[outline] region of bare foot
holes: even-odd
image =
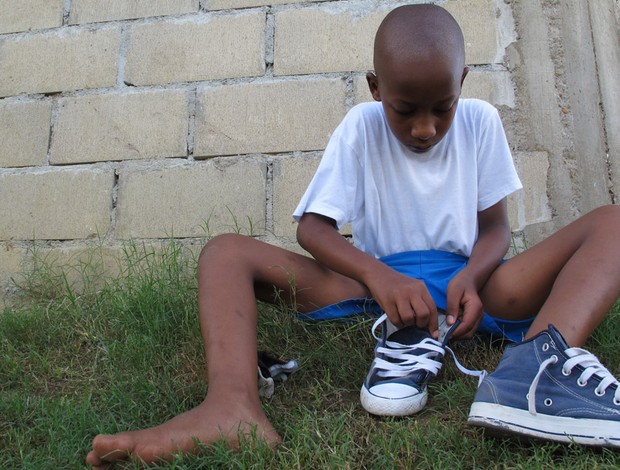
[[[240,435],[254,435],[258,438],[263,439],[272,447],[277,446],[281,439],[266,417],[259,403],[257,408],[253,406],[243,406],[228,397],[225,407],[208,397],[201,405],[158,426],[142,430],[126,432],[110,435],[99,435],[94,438],[91,450],[87,456],[86,463],[95,467],[105,468],[111,463],[130,460],[143,462],[148,464],[171,460],[176,453],[196,453],[200,445],[207,445],[223,439],[233,448],[238,448]]]

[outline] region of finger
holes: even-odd
[[[439,327],[438,316],[436,312],[435,314],[431,314],[429,318],[428,330],[433,338],[436,339],[439,337]]]
[[[437,310],[432,298],[428,303],[424,301],[424,299],[420,298],[414,303],[415,317],[415,323],[418,328],[426,329],[432,334],[438,330]]]
[[[414,318],[411,324],[419,328],[425,328],[428,322],[428,312],[425,305],[420,300],[416,299],[411,301],[411,307],[414,313]]]
[[[452,338],[457,339],[470,339],[474,334],[477,328],[472,328],[471,325],[462,322],[453,333]]]
[[[404,326],[401,319],[398,310],[398,308],[394,305],[390,306],[382,306],[385,313],[390,321],[395,327],[400,328]]]
[[[428,330],[434,338],[437,338],[439,333],[438,316],[437,308],[433,298],[427,290],[422,297],[425,307],[428,312],[428,322],[426,326]]]
[[[482,311],[482,304],[478,301],[472,300],[464,306],[462,317],[462,323],[455,332],[455,336],[458,333],[460,337],[469,338],[475,334],[482,319],[483,312]]]
[[[417,320],[418,313],[412,305],[408,300],[401,301],[398,305],[398,314],[403,326],[415,325]]]
[[[479,322],[474,323],[476,324],[471,325],[467,325],[463,328],[466,328],[462,333],[455,331],[454,337],[456,338],[465,339],[470,339],[475,336],[476,332],[477,334]]]
[[[456,321],[462,314],[461,305],[461,296],[452,295],[449,288],[447,293],[446,316],[446,321],[448,325],[453,325]]]

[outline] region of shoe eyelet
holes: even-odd
[[[619,406],[620,406],[620,400],[619,400],[614,397],[613,402],[614,405]]]
[[[601,397],[605,395],[606,391],[604,390],[599,390],[599,388],[597,387],[594,392],[596,396]]]
[[[573,370],[567,370],[563,367],[561,370],[562,374],[567,377],[571,375],[572,371]]]
[[[544,352],[548,351],[549,347],[549,344],[548,343],[544,343],[542,346],[542,351]]]
[[[587,381],[582,381],[580,378],[579,380],[578,378],[577,383],[580,387],[585,387],[587,385]]]
[[[544,401],[545,406],[549,406],[548,407],[552,405],[553,403],[552,399],[548,398],[547,397]]]

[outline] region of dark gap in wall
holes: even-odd
[[[72,0],[66,0],[64,1],[63,12],[63,23],[62,21],[63,26],[67,26],[69,23],[69,19],[72,6],[71,1]]]
[[[195,142],[195,128],[197,104],[197,87],[195,87],[188,93],[188,130],[186,144],[186,155],[189,160],[194,160]]]
[[[265,230],[269,233],[273,233],[274,229],[273,214],[273,161],[268,159],[266,167],[265,204]]]

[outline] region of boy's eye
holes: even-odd
[[[445,104],[445,102],[443,105],[439,106],[435,109],[435,113],[440,114],[444,114],[448,113],[452,111],[457,101],[456,101],[449,104]]]
[[[451,105],[443,105],[436,108],[434,112],[438,114],[443,114],[451,112],[454,106],[454,104],[449,104]]]

